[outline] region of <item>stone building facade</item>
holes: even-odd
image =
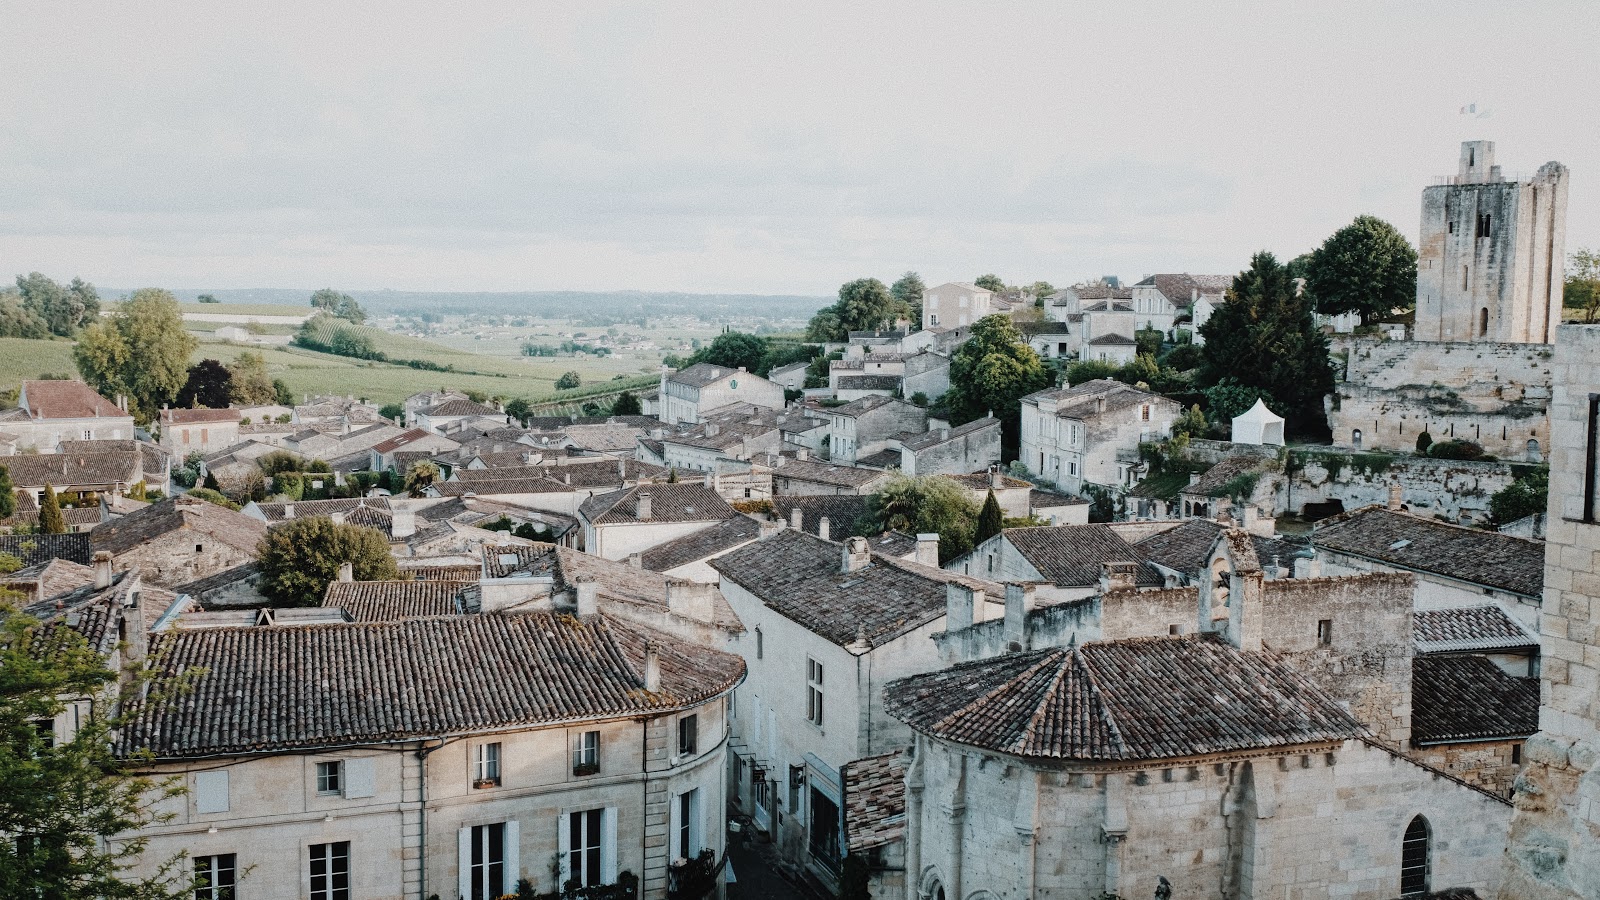
[[[1545,163],[1531,178],[1507,180],[1494,160],[1495,143],[1481,140],[1462,143],[1458,173],[1446,183],[1425,188],[1423,195],[1418,260],[1415,336],[1418,341],[1479,341],[1549,345],[1561,320],[1568,168],[1556,162]]]
[[[1048,389],[1024,397],[1021,404],[1020,435],[1020,461],[1033,473],[1063,490],[1076,493],[1088,485],[1117,488],[1131,487],[1133,472],[1140,468],[1139,443],[1167,439],[1174,421],[1183,412],[1180,403],[1106,378],[1069,387]]]

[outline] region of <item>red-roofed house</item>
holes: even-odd
[[[48,380],[29,380],[22,383],[18,399],[18,409],[0,412],[0,430],[15,437],[17,450],[31,449],[50,454],[61,441],[77,440],[131,439],[135,437],[133,419],[130,413],[100,395],[82,381]]]
[[[205,408],[177,409],[163,408],[159,414],[160,434],[160,446],[179,459],[194,451],[207,453],[240,443],[241,410],[232,408],[220,409]]]

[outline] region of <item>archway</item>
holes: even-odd
[[[1401,877],[1400,890],[1402,897],[1420,896],[1428,892],[1431,879],[1431,827],[1424,816],[1418,815],[1411,820],[1406,830],[1402,843]]]

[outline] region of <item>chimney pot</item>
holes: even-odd
[[[108,551],[103,550],[94,552],[93,561],[94,584],[97,589],[104,589],[110,587],[112,583],[112,569],[113,555]]]
[[[933,567],[938,567],[938,553],[940,537],[938,533],[919,533],[916,537],[915,561],[921,564]]]
[[[339,582],[348,583],[353,581],[353,564],[347,561],[340,564],[337,577]]]
[[[804,512],[801,507],[797,506],[791,509],[790,518],[790,527],[798,531],[803,530]]]
[[[1391,511],[1401,511],[1403,508],[1403,489],[1401,485],[1397,483],[1393,483],[1388,486],[1388,490],[1387,509]]]
[[[652,503],[650,494],[646,493],[639,493],[636,498],[635,515],[636,519],[643,521],[649,521],[652,517]]]
[[[947,582],[946,633],[952,633],[972,627],[975,603],[974,590],[956,582]]]
[[[627,563],[631,568],[638,569],[642,569],[642,555],[639,553],[632,553],[627,558]]]
[[[851,537],[845,543],[842,549],[843,563],[843,571],[847,573],[859,571],[867,566],[871,562],[870,546],[864,537]]]
[[[592,576],[579,576],[576,580],[575,590],[576,598],[576,612],[579,617],[592,616],[598,614],[598,586]]]
[[[647,643],[645,649],[645,657],[643,677],[645,690],[653,692],[659,691],[661,687],[660,655],[655,643]]]
[[[828,516],[821,516],[818,522],[818,536],[825,540],[830,540],[830,524]]]

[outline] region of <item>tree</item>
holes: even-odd
[[[298,471],[302,468],[300,458],[285,450],[274,450],[259,457],[256,462],[259,469],[266,476],[274,476],[282,473]]]
[[[108,841],[106,836],[132,833],[173,820],[173,813],[157,811],[184,792],[176,780],[157,781],[135,775],[130,761],[114,751],[123,705],[111,702],[117,675],[76,630],[58,625],[43,625],[27,616],[13,614],[0,623],[0,787],[0,829],[7,837],[0,845],[0,897],[97,898],[108,900],[175,900],[193,895],[179,856],[159,863],[155,875],[137,880],[131,873],[149,843],[143,839]],[[74,727],[66,737],[37,724],[52,722],[83,697],[97,702],[76,705]],[[154,684],[148,696],[159,701],[171,687]]]
[[[1024,342],[1020,333],[1006,315],[997,314],[984,317],[972,326],[970,339],[954,353],[950,368],[950,389],[945,398],[956,424],[972,421],[990,412],[1000,418],[1007,445],[1015,448],[1019,439],[1020,398],[1049,386],[1052,378],[1035,351]]]
[[[1207,427],[1207,421],[1198,404],[1194,404],[1185,413],[1175,420],[1172,429],[1172,434],[1175,438],[1181,435],[1188,437],[1203,437]]]
[[[35,312],[24,304],[20,295],[14,291],[0,292],[0,337],[13,337],[29,339],[44,339],[50,337],[51,333],[47,322]]]
[[[1286,417],[1289,430],[1309,436],[1326,436],[1327,428],[1322,400],[1334,387],[1327,339],[1314,325],[1308,298],[1298,294],[1286,268],[1270,253],[1263,251],[1253,257],[1251,268],[1236,276],[1226,300],[1199,330],[1204,339],[1196,382],[1204,389],[1228,382],[1259,390],[1273,407]]]
[[[351,563],[354,577],[357,581],[396,580],[399,574],[386,537],[378,529],[333,522],[330,517],[316,516],[296,519],[273,529],[260,541],[257,551],[262,593],[279,606],[315,606],[320,604],[328,584],[337,578],[341,564]]]
[[[515,398],[506,403],[505,408],[506,414],[519,424],[524,423],[530,416],[532,411],[529,402],[523,398]]]
[[[958,482],[938,476],[907,476],[895,472],[876,493],[869,496],[858,532],[863,535],[875,535],[887,530],[895,530],[913,534],[937,532],[940,536],[939,558],[941,565],[972,550],[979,507],[970,500]]]
[[[8,518],[15,513],[16,506],[16,495],[15,488],[7,467],[0,465],[0,519]]]
[[[743,368],[752,373],[757,372],[767,351],[767,341],[754,335],[735,331],[725,331],[717,336],[712,342],[691,356],[689,360],[691,364],[704,362],[732,369]]]
[[[1211,415],[1211,421],[1221,426],[1230,427],[1233,419],[1249,410],[1263,395],[1259,389],[1242,386],[1230,377],[1218,384],[1206,389],[1202,392],[1206,398]]]
[[[50,332],[56,335],[70,337],[76,335],[81,328],[99,318],[100,302],[94,286],[75,277],[69,285],[64,287],[41,273],[35,272],[25,276],[17,275],[16,282],[23,306],[34,313],[45,322]]]
[[[1116,379],[1122,368],[1114,363],[1102,360],[1079,360],[1071,363],[1066,367],[1066,379],[1068,384],[1072,386],[1080,385],[1089,381],[1105,379]]]
[[[183,328],[182,313],[174,296],[165,290],[149,288],[138,290],[109,317],[86,327],[73,353],[78,370],[86,382],[107,397],[125,394],[137,421],[149,423],[163,403],[171,402],[187,379],[190,355],[198,345],[197,339]]]
[[[267,370],[265,360],[261,353],[253,351],[240,352],[228,370],[231,376],[229,399],[231,403],[243,406],[251,406],[272,404],[277,400],[274,384]]]
[[[203,304],[217,304],[221,302],[213,295],[209,294],[201,294],[197,296],[197,302]]]
[[[1041,280],[1035,282],[1025,289],[1034,298],[1036,306],[1043,306],[1045,299],[1057,291],[1050,283]]]
[[[991,537],[998,535],[1004,527],[1004,515],[993,490],[989,489],[985,501],[980,511],[974,535],[974,546],[980,545],[984,541]]]
[[[202,482],[202,489],[220,493],[220,485],[213,472],[207,469]]]
[[[206,501],[225,508],[237,511],[241,509],[240,504],[233,502],[221,493],[213,489],[200,487],[188,490],[184,495],[186,497]]]
[[[39,513],[39,529],[42,534],[66,534],[68,529],[56,494],[51,484],[47,482],[45,485]]]
[[[431,486],[437,481],[441,474],[440,470],[436,464],[426,460],[420,460],[412,464],[406,475],[404,485],[409,496],[413,498],[419,498],[423,496],[426,489]]]
[[[902,315],[910,321],[913,329],[919,328],[922,317],[922,307],[926,286],[916,271],[906,271],[889,289],[898,314]]]
[[[402,404],[396,403],[386,404],[380,408],[379,415],[384,418],[398,423],[402,422],[404,411]]]
[[[313,293],[310,299],[310,305],[314,308],[327,311],[331,315],[358,324],[364,323],[367,314],[352,297],[331,288],[324,288]]]
[[[1362,215],[1336,232],[1311,254],[1304,267],[1305,286],[1318,312],[1328,315],[1352,312],[1359,313],[1364,324],[1376,321],[1413,304],[1416,296],[1417,254],[1405,236],[1387,222],[1372,216]]]
[[[637,396],[630,391],[624,391],[614,400],[610,413],[614,416],[639,416],[643,414],[642,404]]]
[[[581,377],[576,371],[567,371],[560,376],[555,383],[555,389],[562,390],[574,389],[581,386]]]
[[[974,282],[974,286],[998,293],[1006,290],[1006,286],[1003,281],[999,276],[992,274],[980,275]]]
[[[893,322],[896,305],[885,284],[875,278],[863,278],[844,284],[840,289],[838,302],[815,315],[807,328],[807,339],[812,341],[833,342],[848,340],[849,331],[877,330]]]
[[[228,407],[232,392],[232,374],[222,363],[214,359],[205,359],[189,368],[186,382],[177,394],[176,405],[181,408],[200,407],[221,409]]]
[[[280,379],[273,379],[272,384],[276,403],[281,406],[287,406],[291,407],[295,405],[295,396],[286,383]]]
[[[1569,266],[1564,283],[1563,304],[1567,307],[1582,309],[1585,323],[1593,323],[1600,312],[1600,251],[1580,248],[1569,257]]]
[[[1499,525],[1505,525],[1534,514],[1546,512],[1549,484],[1548,470],[1538,469],[1533,471],[1492,495],[1490,502],[1490,510],[1493,521]]]

